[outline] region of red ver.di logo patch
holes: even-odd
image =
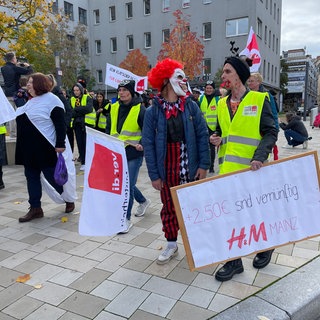
[[[90,170],[88,177],[88,184],[90,188],[96,189],[117,194],[121,194],[122,189],[123,175],[123,168],[122,164],[123,162],[122,155],[107,148],[99,144],[94,143],[94,154]]]

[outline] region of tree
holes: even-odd
[[[130,51],[126,57],[119,65],[119,67],[127,70],[139,76],[146,76],[146,75],[150,68],[150,65],[146,56],[141,53],[140,49],[135,49],[131,51]]]
[[[221,68],[223,67],[219,68],[215,74],[213,81],[214,81],[216,89],[217,88],[219,88],[222,82],[222,81],[221,77],[223,68]]]
[[[200,75],[202,72],[202,62],[204,55],[204,46],[198,38],[196,33],[190,31],[189,23],[188,20],[189,16],[184,17],[181,10],[176,10],[173,14],[176,19],[175,24],[171,32],[169,37],[168,42],[163,42],[162,47],[160,51],[158,56],[158,60],[162,60],[168,57],[179,61],[184,64],[184,70],[186,74],[190,79],[194,79],[194,77]]]
[[[33,64],[33,56],[29,56],[29,48],[32,48],[39,53],[43,54],[47,54],[47,43],[44,31],[51,21],[50,14],[51,8],[49,2],[46,0],[0,0],[0,6],[1,10],[0,15],[0,53],[4,54],[7,50],[1,44],[6,44],[9,50],[12,50],[16,52],[17,56],[24,56]]]

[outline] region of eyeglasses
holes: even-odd
[[[129,84],[129,82],[130,84],[132,80],[122,80],[119,84],[119,86],[124,86]]]
[[[213,81],[210,80],[205,83],[208,85],[214,84],[213,83]]]

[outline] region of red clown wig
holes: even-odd
[[[153,68],[147,73],[149,82],[153,88],[155,88],[160,92],[163,86],[165,78],[166,79],[170,79],[177,68],[183,69],[183,65],[179,62],[175,60],[168,58],[158,62],[157,63],[154,68]]]

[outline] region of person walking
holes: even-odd
[[[1,67],[1,71],[3,76],[4,84],[4,92],[7,98],[14,109],[16,109],[16,104],[15,106],[14,98],[16,94],[20,88],[19,81],[21,76],[30,74],[33,72],[33,68],[26,62],[21,63],[17,61],[17,58],[14,52],[9,52],[4,55],[5,65]],[[10,137],[15,138],[16,136],[16,121],[12,119],[9,123],[9,131]]]
[[[135,80],[122,80],[117,87],[119,99],[110,106],[110,116],[107,118],[106,133],[127,143],[125,149],[128,165],[130,188],[130,193],[126,219],[126,229],[120,233],[128,233],[133,225],[131,221],[131,214],[134,198],[139,204],[135,215],[139,217],[144,215],[151,202],[150,200],[145,198],[141,192],[136,186],[140,168],[143,161],[143,148],[141,142],[143,123],[146,109],[142,104],[142,100],[139,94],[135,90]]]
[[[93,107],[93,103],[92,99],[89,94],[84,93],[84,89],[80,83],[76,83],[72,89],[73,95],[70,100],[70,102],[72,109],[72,116],[71,127],[73,128],[75,135],[80,159],[78,159],[81,163],[80,171],[84,171],[85,169],[86,138],[86,126],[93,128],[95,127],[96,119],[96,115]]]
[[[206,83],[204,90],[204,94],[199,98],[200,108],[206,121],[209,133],[209,136],[215,132],[217,121],[217,107],[219,99],[219,96],[216,95],[215,85],[213,81],[209,79]],[[210,144],[210,164],[209,173],[214,173],[214,164],[216,152],[214,144]]]
[[[302,121],[300,116],[296,115],[292,112],[288,112],[287,114],[286,112],[286,119],[287,123],[282,122],[279,124],[282,130],[283,129],[284,130],[284,134],[287,141],[287,145],[283,146],[283,148],[291,148],[295,147],[299,145],[303,145],[303,149],[307,149],[308,145],[308,140],[312,140],[312,137],[309,137],[308,132],[303,122]]]
[[[247,84],[250,90],[261,92],[267,92],[268,94],[269,99],[272,112],[275,121],[276,129],[279,130],[278,111],[275,100],[273,96],[269,91],[265,89],[263,85],[262,86],[263,79],[262,75],[258,72],[254,72],[253,74],[252,72],[247,82]],[[276,144],[273,148],[273,150],[274,160],[278,160],[278,148]]]
[[[57,153],[65,153],[67,165],[73,162],[70,147],[66,149],[66,130],[64,118],[64,106],[60,99],[50,92],[52,86],[47,76],[41,73],[34,73],[28,77],[27,88],[29,93],[32,97],[25,105],[18,108],[16,112],[17,130],[17,137],[15,159],[15,164],[24,166],[24,172],[26,177],[30,208],[27,214],[19,218],[19,223],[27,222],[37,218],[42,218],[44,215],[41,205],[42,189],[41,172],[44,176],[43,184],[49,187],[46,190],[52,189],[50,196],[65,204],[65,212],[69,213],[73,211],[75,207],[74,201],[76,197],[75,192],[75,174],[70,170],[68,170],[68,182],[63,186],[57,184],[54,179],[54,173],[57,161]]]
[[[254,171],[259,170],[267,160],[270,153],[277,140],[278,131],[276,128],[275,123],[267,93],[263,93],[247,90],[245,84],[250,75],[249,60],[245,61],[237,57],[230,57],[225,60],[221,76],[222,80],[225,84],[226,88],[230,90],[230,94],[219,101],[218,107],[216,132],[210,136],[210,142],[220,149],[218,154],[220,170],[218,174],[224,174],[234,172],[241,169],[250,168]],[[242,273],[244,270],[241,257],[227,262],[216,272],[215,277],[218,281],[226,281],[231,279],[236,274]],[[258,268],[262,268],[268,265],[272,257],[273,250],[268,250],[263,252],[258,253],[253,260],[253,267]]]
[[[207,125],[197,104],[192,99],[188,98],[185,90],[187,81],[182,64],[175,60],[167,58],[157,63],[155,67],[148,72],[148,78],[151,85],[158,90],[159,94],[154,97],[152,106],[147,109],[144,121],[142,136],[142,142],[145,153],[145,158],[149,177],[153,187],[160,192],[162,208],[160,213],[164,235],[167,241],[167,246],[157,259],[157,264],[165,264],[178,254],[177,240],[179,228],[178,222],[170,191],[170,187],[205,178],[210,165],[209,140]]]

